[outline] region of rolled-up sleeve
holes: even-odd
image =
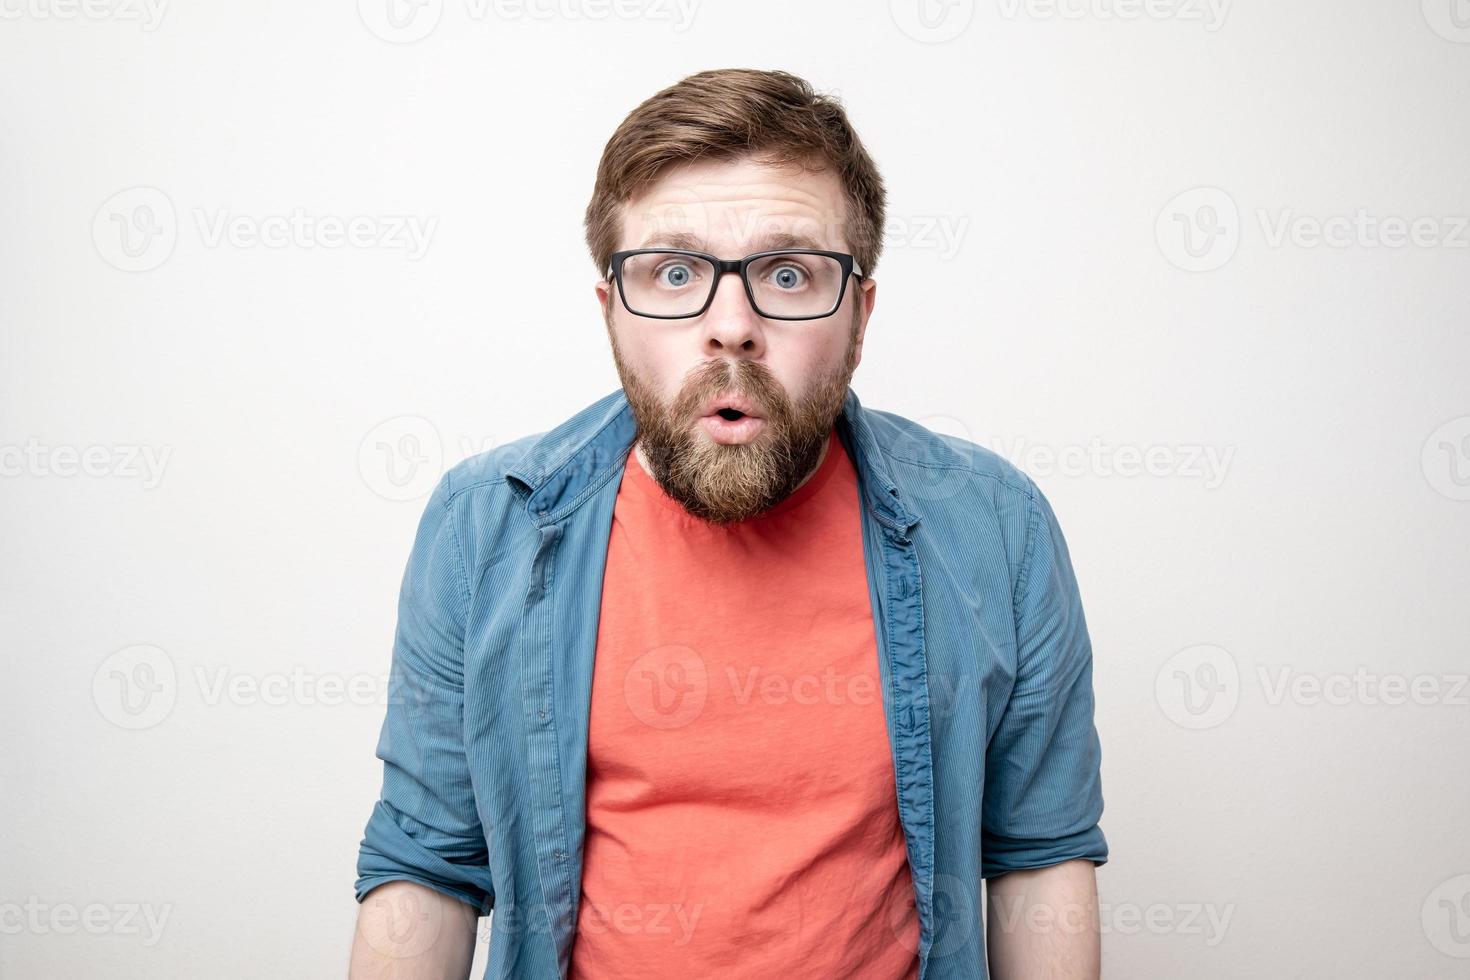
[[[488,915],[494,899],[485,835],[476,807],[465,751],[463,717],[463,650],[469,595],[462,551],[451,516],[447,479],[434,490],[419,524],[400,592],[386,714],[376,752],[383,765],[382,795],[372,810],[359,851],[355,892],[359,903],[376,886],[395,880],[410,880],[458,899]]]
[[[1068,550],[1052,508],[1042,492],[1032,484],[1027,541],[1013,596],[1017,641],[1016,676],[1012,692],[987,748],[982,831],[982,876],[987,878],[1017,870],[1046,867],[1077,858],[1105,864],[1109,849],[1099,823],[1103,808],[1100,773],[1101,749],[1095,725],[1091,645]]]

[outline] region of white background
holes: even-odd
[[[950,0],[805,3],[625,0],[623,7],[432,0],[394,28],[383,0],[165,4],[0,0],[0,523],[4,684],[0,686],[0,972],[5,978],[325,977],[345,974],[357,846],[381,777],[374,755],[399,579],[427,487],[458,458],[549,427],[617,386],[579,227],[602,145],[623,115],[659,88],[706,67],[783,67],[840,96],[889,184],[892,221],[857,391],[863,400],[1005,453],[1034,475],[1055,505],[1073,554],[1092,630],[1111,863],[1101,870],[1106,977],[1456,977],[1470,972],[1470,643],[1470,6],[1463,0],[1244,2]],[[294,212],[325,227],[272,247],[247,236]],[[364,241],[331,245],[331,223],[357,218]],[[432,231],[416,251],[394,229],[403,218]]]

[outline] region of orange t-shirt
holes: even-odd
[[[817,472],[782,503],[756,517],[723,529],[702,523],[669,497],[630,452],[615,506],[605,572],[590,704],[586,829],[581,905],[570,975],[587,980],[737,978],[902,980],[917,975],[918,926],[886,730],[875,631],[863,554],[857,475],[834,431]]]

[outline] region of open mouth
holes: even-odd
[[[758,401],[739,392],[726,391],[715,396],[701,406],[701,423],[711,438],[717,443],[728,444],[746,443],[756,438],[765,425],[765,421],[758,413],[761,407]]]
[[[765,422],[760,416],[752,414],[750,410],[758,407],[753,401],[739,397],[722,398],[705,406],[705,414],[700,421],[709,436],[716,443],[730,445],[748,443],[754,440],[764,428]]]

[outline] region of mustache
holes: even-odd
[[[722,360],[708,362],[689,373],[672,407],[673,418],[694,420],[709,400],[718,396],[738,394],[754,402],[762,416],[773,423],[790,417],[793,411],[791,403],[780,383],[765,366],[752,361],[736,361]]]

